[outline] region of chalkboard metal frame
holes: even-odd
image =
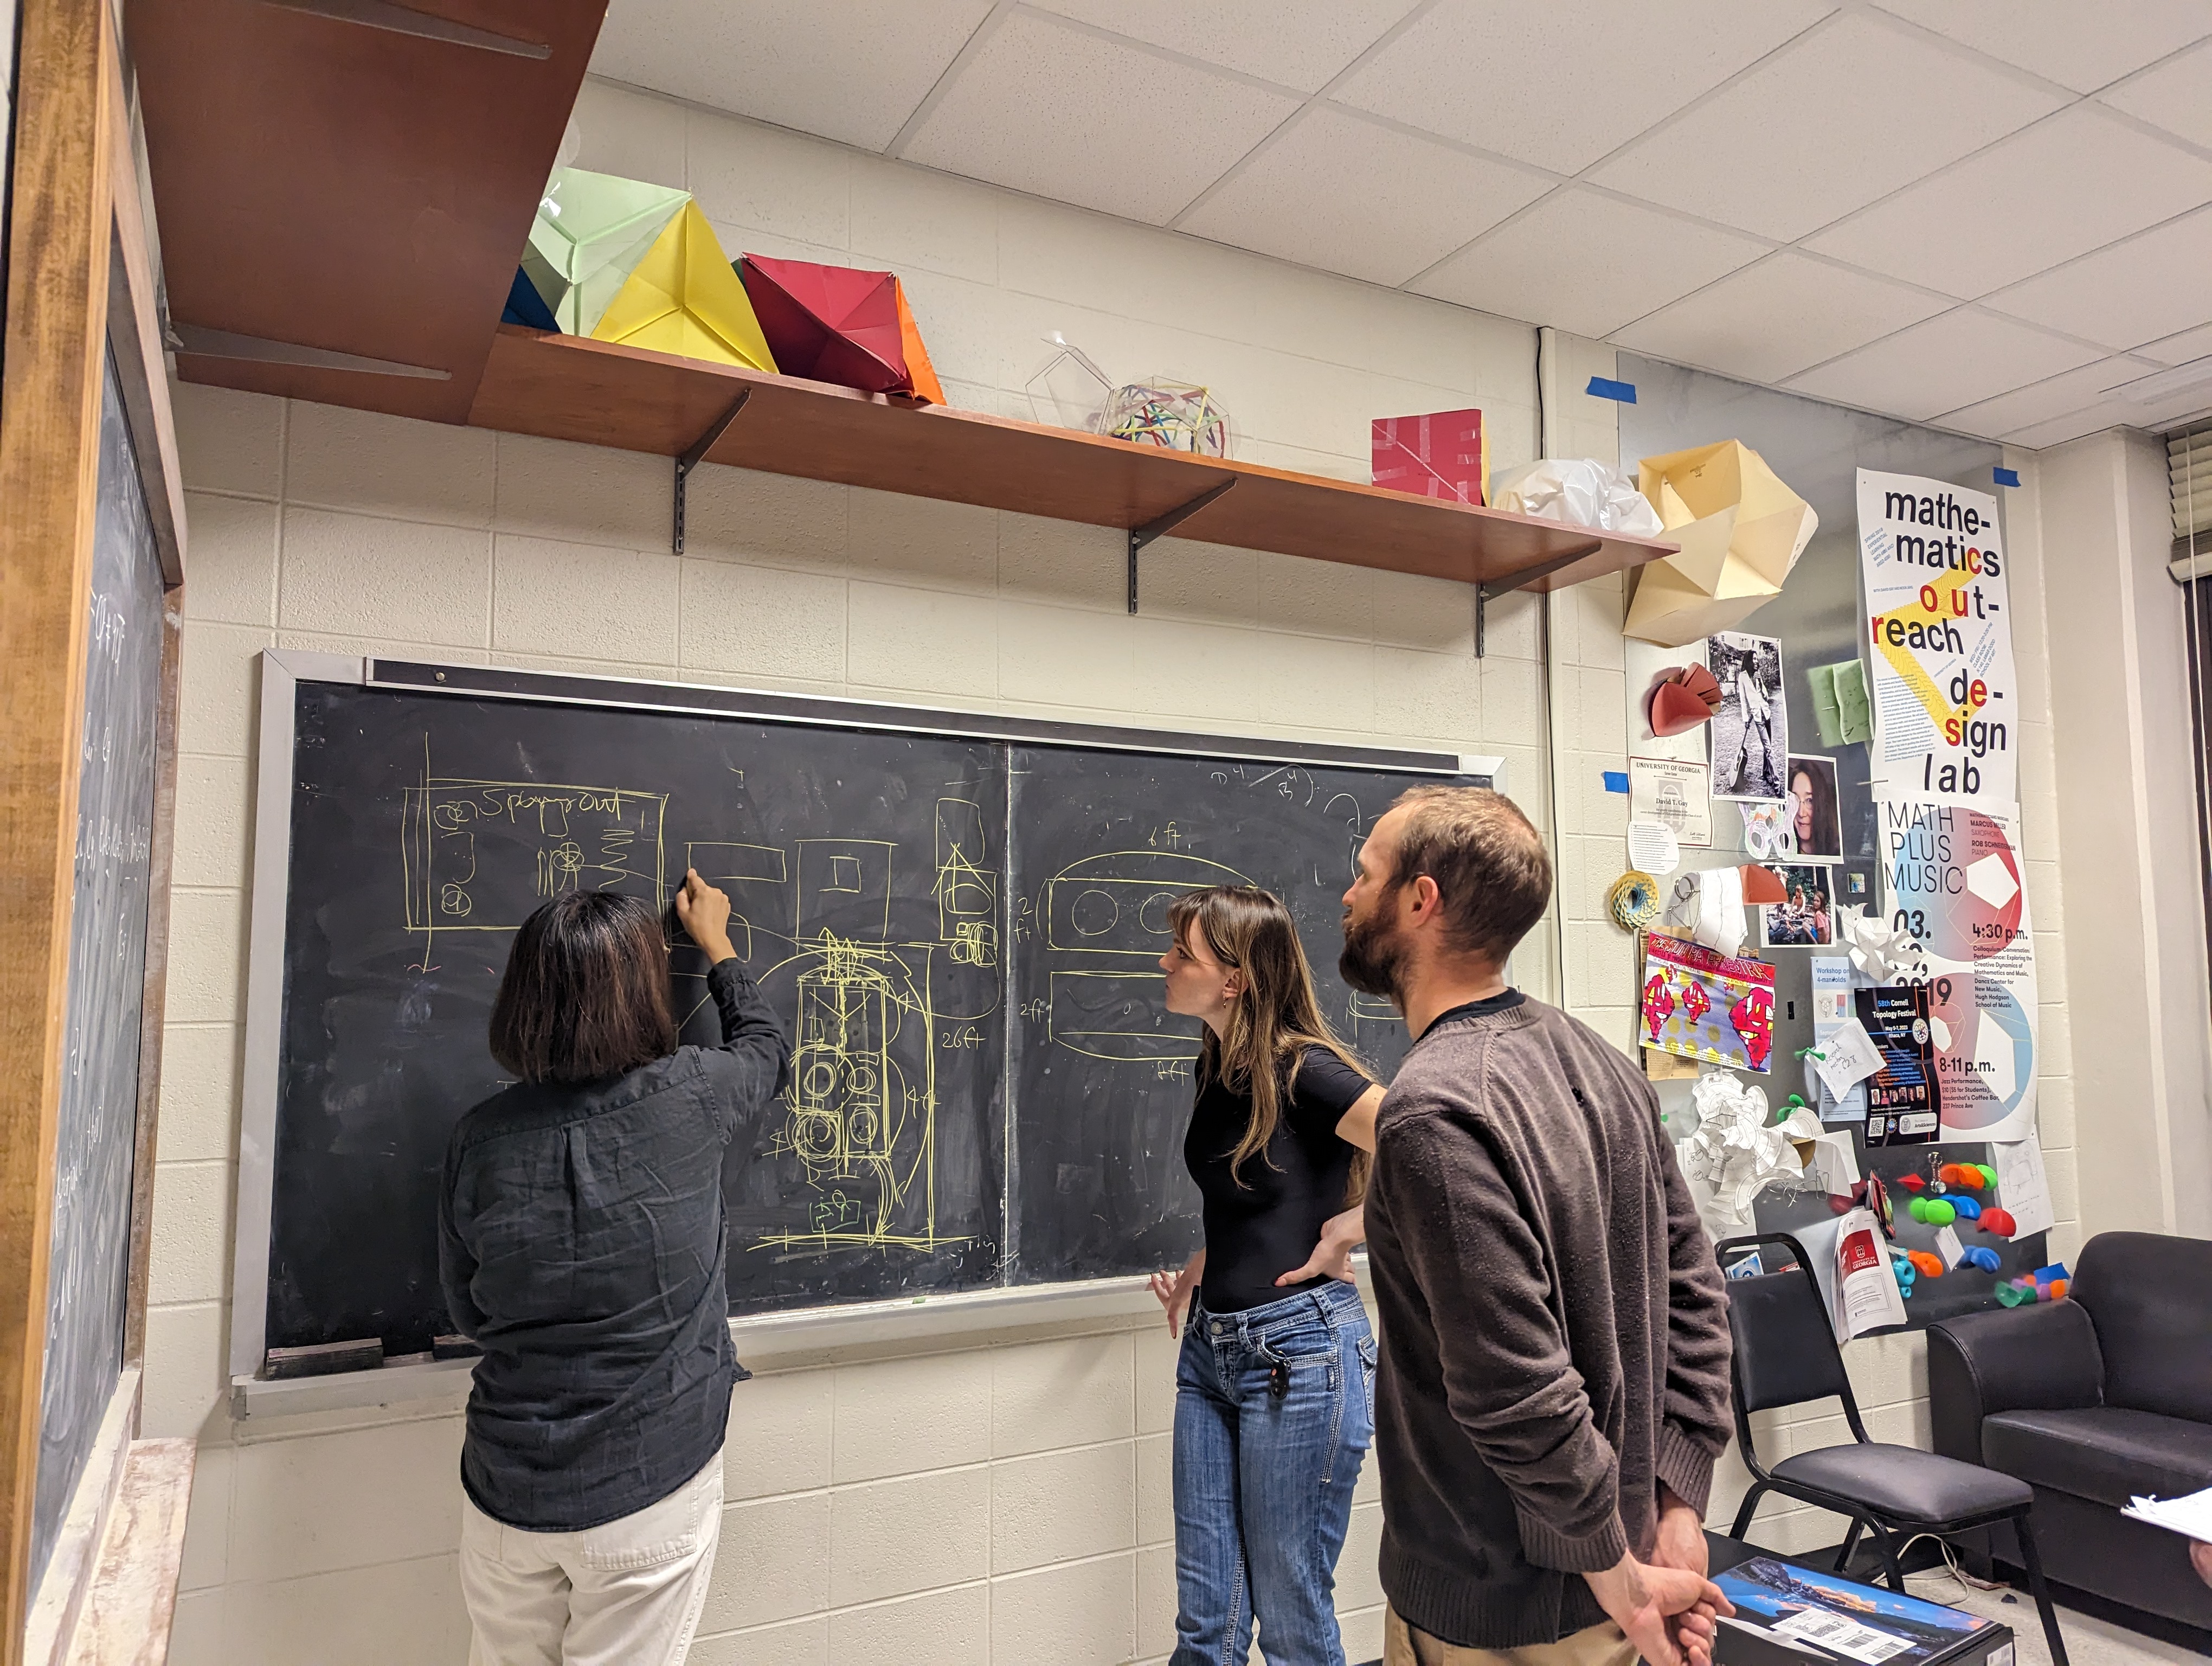
[[[729,688],[271,649],[260,654],[257,768],[229,1366],[236,1414],[374,1403],[437,1393],[455,1371],[428,1360],[389,1361],[385,1370],[290,1383],[264,1381],[285,957],[284,938],[291,863],[293,764],[298,684],[311,682],[453,696],[753,719],[1007,742],[1273,763],[1376,769],[1474,779],[1503,788],[1503,757],[1054,722],[1022,717]],[[860,1344],[890,1336],[984,1329],[1141,1309],[1144,1280],[1109,1278],[1066,1285],[1018,1286],[732,1318],[736,1336],[772,1345],[800,1332]]]

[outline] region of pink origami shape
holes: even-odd
[[[738,273],[781,373],[873,392],[906,392],[934,404],[945,402],[896,277],[890,273],[747,254],[738,263]]]

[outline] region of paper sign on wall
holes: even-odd
[[[1628,759],[1632,821],[1655,823],[1674,833],[1681,847],[1705,848],[1712,843],[1708,768],[1704,763],[1637,757]]]
[[[1937,480],[1860,469],[1856,476],[1861,566],[1870,629],[1875,733],[1871,752],[1871,783],[1875,798],[1940,800],[2005,811],[2017,800],[2015,753],[2019,702],[2012,648],[2007,569],[1994,497]]]
[[[1875,810],[1890,916],[1921,943],[1926,956],[1943,1138],[2014,1141],[2031,1134],[2035,1127],[2038,994],[2028,902],[2013,818],[1946,805],[1883,802]]]

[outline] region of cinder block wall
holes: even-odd
[[[703,681],[1048,715],[1504,754],[1511,792],[1542,825],[1553,824],[1553,708],[1562,856],[1557,932],[1539,928],[1516,973],[1630,1046],[1634,965],[1601,901],[1624,860],[1625,802],[1600,784],[1625,750],[1618,583],[1587,586],[1553,601],[1546,664],[1539,603],[1516,597],[1492,607],[1486,659],[1473,658],[1473,599],[1463,587],[1168,538],[1146,552],[1141,616],[1124,613],[1121,543],[1111,532],[709,466],[693,477],[685,558],[670,556],[666,460],[188,387],[178,392],[193,544],[185,597],[176,888],[148,1343],[147,1432],[203,1441],[172,1659],[179,1662],[459,1663],[467,1645],[455,1574],[461,1425],[454,1404],[233,1424],[225,1391],[257,652],[275,646]],[[857,1350],[757,1355],[733,1408],[724,1544],[698,1663],[1121,1663],[1164,1659],[1172,1642],[1172,1530],[1168,1487],[1172,1348],[1155,1316]],[[1239,422],[1243,457],[1364,479],[1370,416],[1480,404],[1494,423],[1497,467],[1535,453],[1535,332],[1528,327],[904,167],[594,82],[580,105],[583,166],[692,188],[728,247],[899,270],[954,401],[1013,415],[1056,327],[1121,377],[1162,374],[1209,382]],[[1607,349],[1566,341],[1547,392],[1555,447],[1610,456],[1613,408],[1571,391],[1613,366]],[[1924,1434],[1924,1371],[1916,1342],[1850,1350],[1876,1426],[1899,1439]],[[1379,1654],[1378,1512],[1370,1468],[1340,1572],[1351,1657]],[[1801,1513],[1761,1535],[1785,1548],[1837,1536]]]

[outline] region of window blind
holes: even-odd
[[[2175,580],[2185,582],[2212,575],[2212,422],[2187,428],[2168,436],[2167,444],[2172,539],[2171,566]]]

